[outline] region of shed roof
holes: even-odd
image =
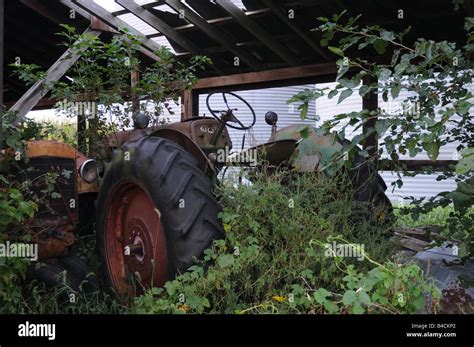
[[[463,37],[463,18],[474,13],[472,5],[468,4],[456,12],[450,0],[406,0],[398,1],[376,0],[216,0],[212,1],[188,0],[22,0],[5,2],[5,104],[17,101],[27,88],[16,78],[11,76],[12,70],[9,65],[19,57],[22,63],[35,63],[46,69],[64,52],[64,47],[58,46],[61,40],[55,33],[60,31],[59,22],[74,25],[80,32],[90,25],[90,14],[107,23],[104,13],[117,19],[124,25],[129,25],[155,43],[169,47],[179,60],[185,60],[196,54],[207,55],[214,61],[214,68],[201,73],[200,78],[331,62],[337,59],[320,45],[320,34],[310,30],[318,25],[316,18],[320,16],[328,16],[346,9],[349,15],[363,14],[361,23],[374,24],[400,31],[411,25],[413,29],[407,37],[407,41],[422,37],[437,40],[456,41]],[[70,5],[81,9],[74,18],[70,19]],[[398,19],[399,9],[403,10],[403,19]],[[235,66],[235,57],[239,57],[239,66]]]

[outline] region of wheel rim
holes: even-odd
[[[168,274],[168,268],[166,242],[164,230],[161,221],[161,214],[149,196],[143,188],[134,182],[125,181],[115,187],[110,196],[107,207],[105,235],[105,252],[107,266],[113,288],[121,295],[128,295],[133,296],[143,293],[145,288],[162,286],[166,282]]]

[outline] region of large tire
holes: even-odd
[[[85,294],[89,295],[98,293],[99,288],[99,284],[97,278],[95,274],[87,264],[80,258],[76,256],[71,255],[67,255],[62,257],[58,259],[58,264],[67,270],[69,275],[73,278],[76,283],[79,283],[79,290]]]
[[[351,164],[348,174],[351,180],[355,201],[369,204],[369,210],[371,213],[378,221],[389,222],[393,219],[393,208],[391,203],[385,193],[387,187],[383,179],[377,171],[372,163],[368,161],[358,154],[357,153]]]
[[[76,294],[80,292],[80,283],[66,268],[59,264],[41,262],[43,263],[34,264],[29,267],[26,276],[26,281],[44,285],[45,289],[49,291],[52,290],[59,290],[59,300],[62,302],[67,302],[71,293]]]
[[[104,177],[97,203],[97,246],[105,285],[120,295],[130,293],[130,288],[121,287],[122,282],[131,280],[117,279],[115,264],[118,258],[124,265],[124,272],[133,270],[141,275],[139,279],[149,276],[148,272],[140,273],[139,261],[146,266],[148,262],[144,255],[149,248],[146,240],[154,239],[149,242],[153,247],[147,254],[153,253],[152,283],[145,283],[145,287],[163,285],[165,280],[173,278],[176,273],[184,271],[211,246],[213,240],[224,237],[223,229],[218,219],[218,214],[221,209],[211,191],[211,182],[199,168],[197,160],[178,145],[168,140],[156,137],[144,137],[137,140],[125,143],[112,161]],[[138,221],[133,220],[138,226],[139,243],[142,247],[140,258],[132,259],[120,252],[127,242],[133,242],[132,237],[126,227],[130,223],[124,219],[134,219],[129,215],[134,212]],[[139,211],[135,205],[149,211],[144,201],[148,199],[158,216],[154,213]],[[122,196],[126,204],[123,208],[116,200]],[[129,237],[122,240],[119,234],[124,229],[124,235]],[[114,241],[110,233],[115,233],[119,240]],[[166,263],[166,270],[159,267]],[[158,224],[155,229],[151,227],[154,223]],[[138,294],[136,289],[131,295]],[[113,225],[114,220],[119,222]]]

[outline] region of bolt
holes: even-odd
[[[139,243],[140,244],[134,244],[126,246],[124,250],[125,255],[136,255],[143,256],[143,245]]]

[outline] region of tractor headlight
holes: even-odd
[[[82,179],[88,183],[91,183],[98,179],[98,168],[97,163],[96,161],[92,159],[87,159],[81,166],[79,170],[79,173]]]

